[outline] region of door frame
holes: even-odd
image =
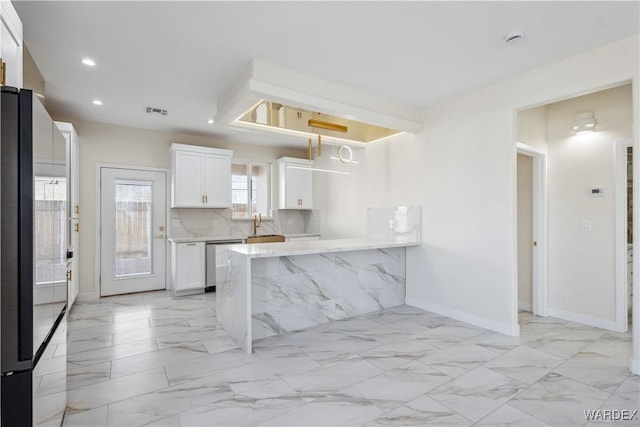
[[[96,163],[95,172],[95,228],[94,232],[95,240],[94,251],[95,255],[94,264],[94,293],[97,299],[101,299],[100,292],[101,258],[101,234],[100,236],[101,227],[101,169],[104,168],[134,170],[152,172],[166,172],[167,184],[165,187],[166,197],[165,215],[168,223],[170,220],[170,169],[118,164],[104,163]],[[169,277],[169,251],[167,247],[168,235],[169,228],[167,224],[166,228],[165,239],[165,272],[164,277],[166,290],[168,284],[167,279]]]
[[[533,239],[536,243],[536,248],[533,252],[532,267],[532,313],[539,316],[547,317],[549,304],[548,291],[548,235],[547,194],[548,190],[547,181],[547,151],[519,142],[516,145],[516,153],[527,156],[532,158],[532,168],[533,172],[532,181],[533,185],[532,192],[533,215],[532,234]],[[518,236],[516,229],[515,239],[516,249]],[[516,295],[518,287],[516,273],[516,281],[515,285]],[[515,270],[517,273],[517,256],[515,262]],[[516,314],[517,312],[517,301],[516,303]]]
[[[615,199],[615,290],[616,312],[615,317],[616,331],[625,333],[628,329],[628,308],[627,257],[627,193],[626,189],[627,177],[627,156],[626,152],[628,147],[633,147],[633,139],[614,140]]]

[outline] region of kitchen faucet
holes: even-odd
[[[261,214],[259,213],[253,215],[253,235],[257,235],[257,228],[260,226],[261,222]]]

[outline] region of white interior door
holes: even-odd
[[[166,255],[166,172],[112,168],[101,168],[101,217],[100,292],[101,296],[164,289],[166,285],[165,263]]]

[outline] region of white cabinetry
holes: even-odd
[[[227,150],[178,144],[171,144],[171,151],[172,155],[171,208],[231,208],[231,159],[234,151]]]
[[[302,159],[285,157],[278,159],[279,177],[279,209],[290,209],[309,210],[313,208],[313,179],[312,170],[306,168],[312,167],[312,162]]]
[[[67,240],[68,250],[73,252],[73,257],[70,261],[68,267],[68,308],[72,306],[79,292],[78,280],[79,276],[80,255],[79,244],[80,222],[79,185],[79,148],[78,137],[71,123],[61,122],[55,122],[57,127],[65,138],[66,155],[67,199]]]
[[[2,63],[5,68],[4,72],[5,78],[5,85],[20,88],[23,86],[23,30],[21,21],[11,2],[2,0],[0,3],[1,26],[0,31],[0,45],[1,49],[0,54]]]
[[[193,293],[200,293],[204,292],[205,286],[205,242],[183,243],[178,243],[172,242],[171,249],[171,279],[173,292],[179,295],[183,295]]]

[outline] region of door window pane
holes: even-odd
[[[114,270],[116,278],[131,276],[148,275],[152,273],[152,244],[153,222],[152,213],[153,183],[149,181],[128,181],[116,180],[115,187],[115,243]]]

